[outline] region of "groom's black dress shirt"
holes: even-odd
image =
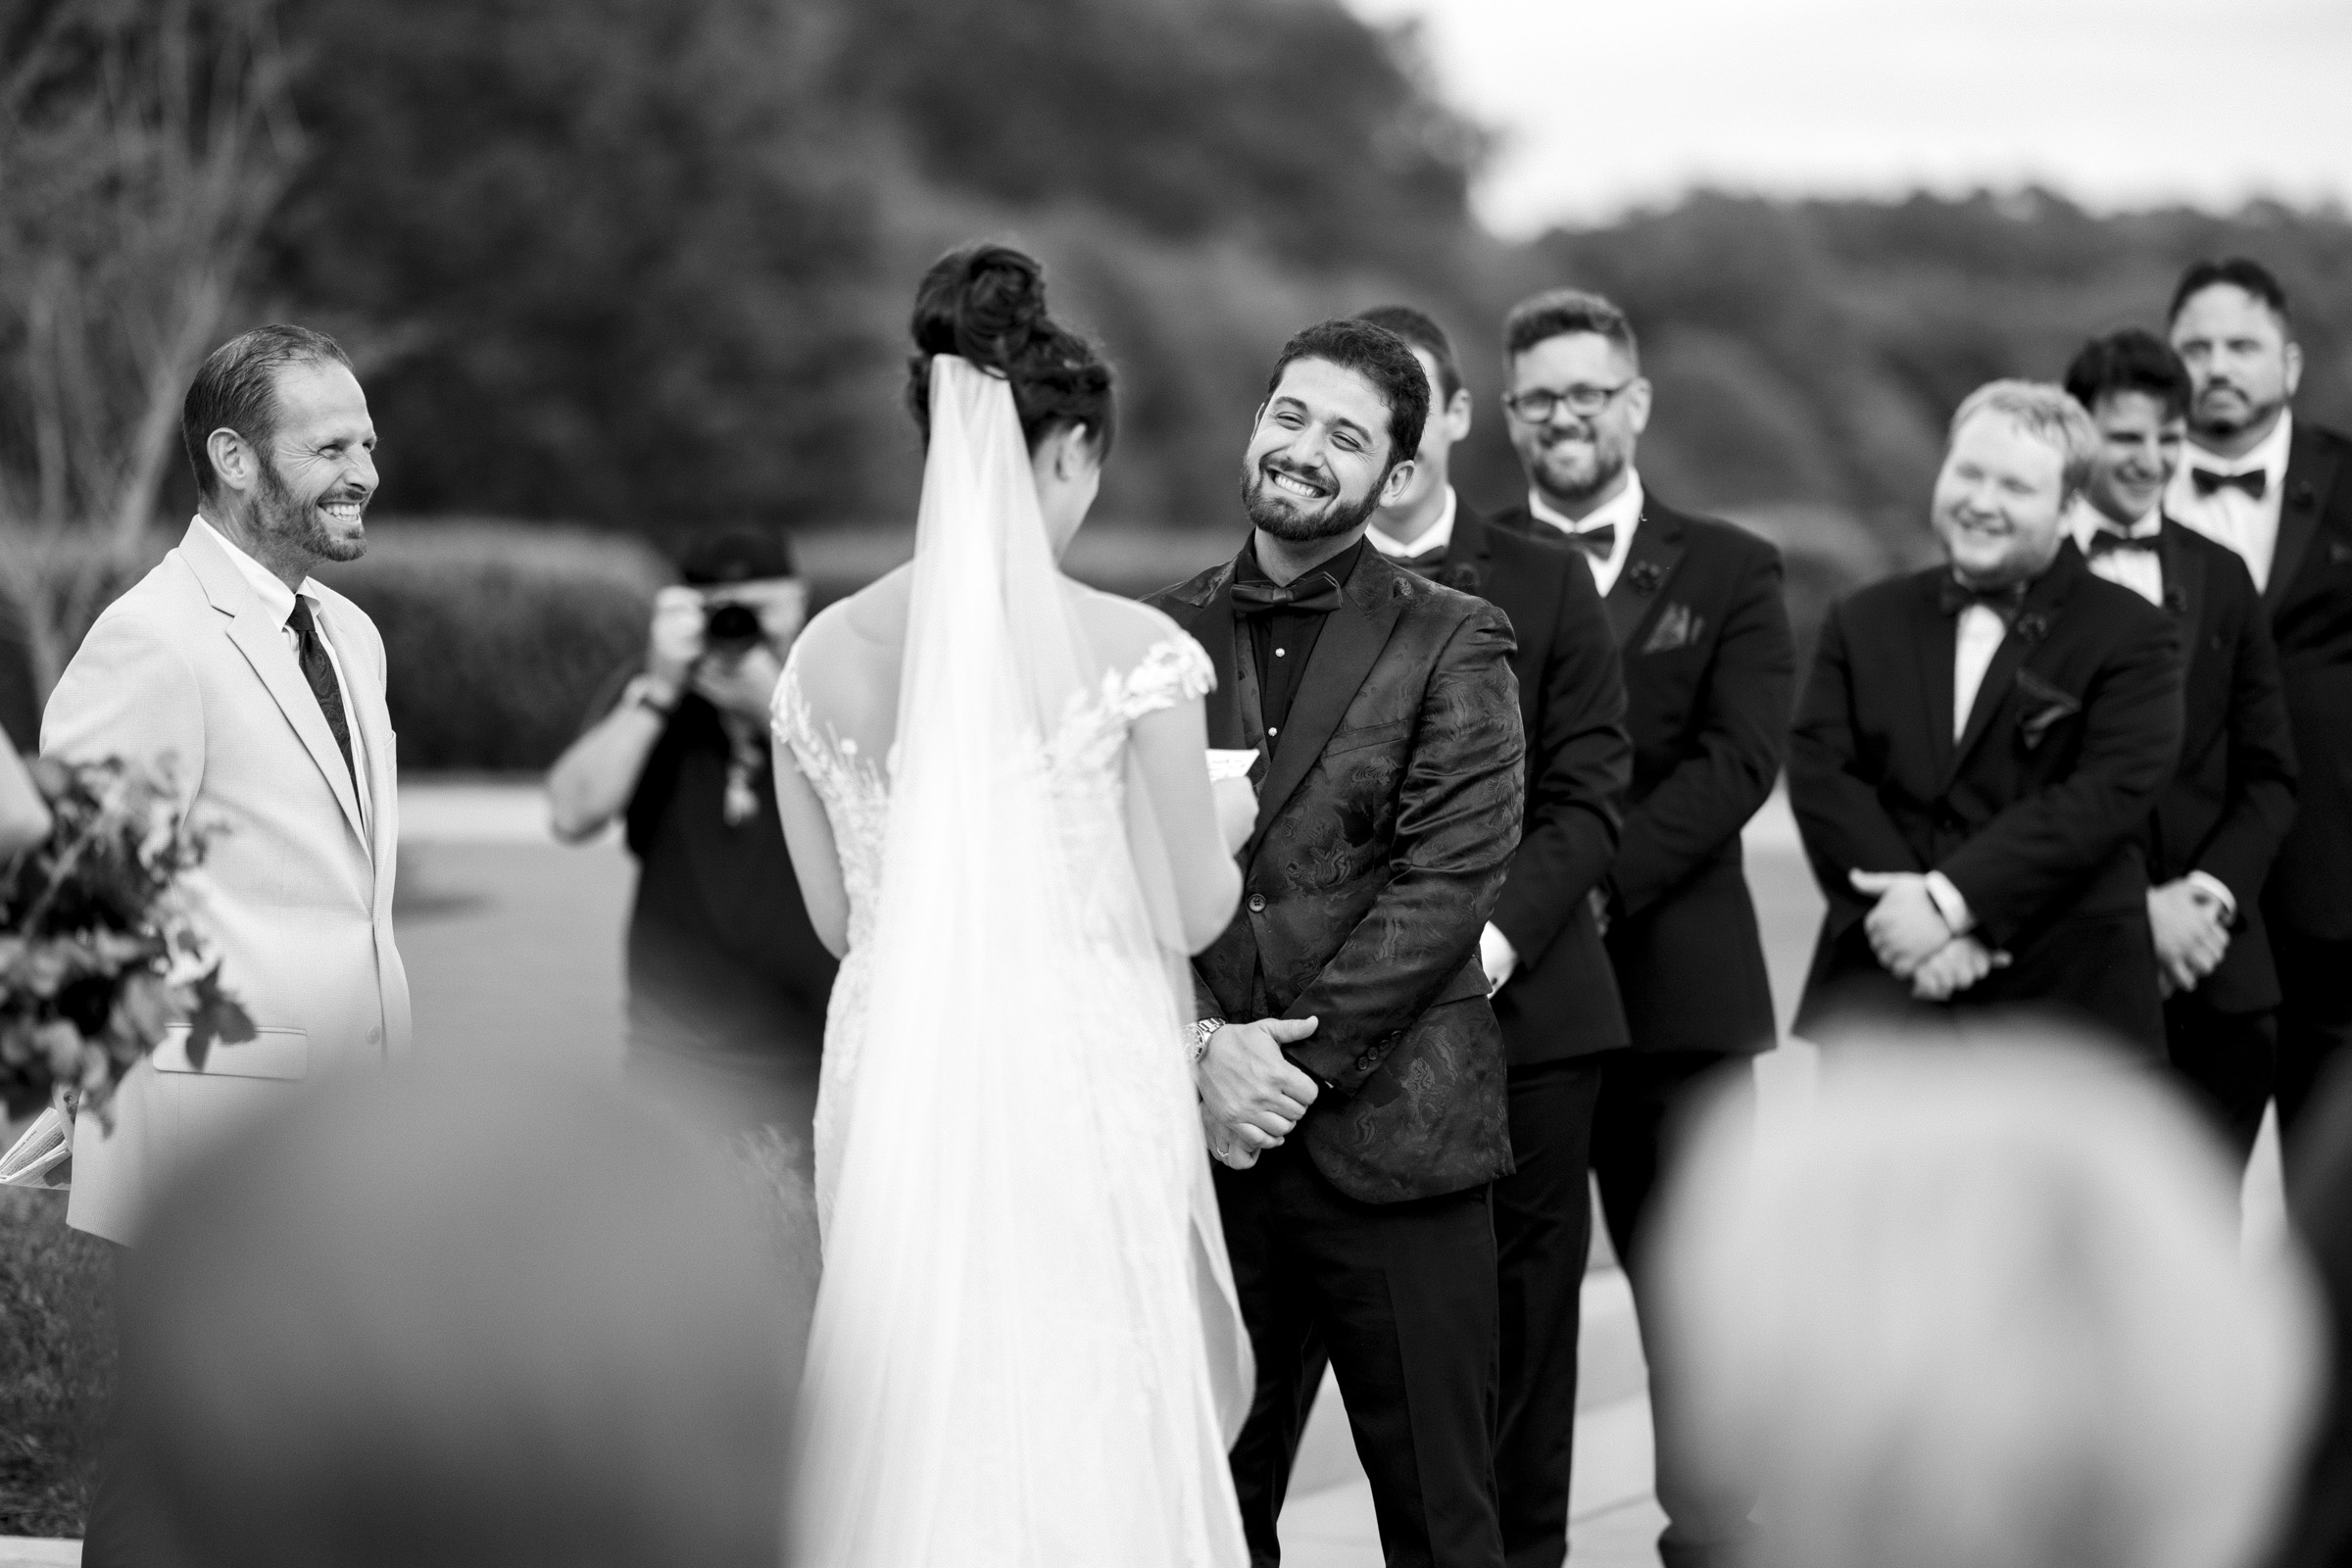
[[[1281,609],[1244,617],[1250,629],[1260,692],[1261,710],[1267,729],[1270,756],[1288,722],[1295,697],[1328,616],[1328,611]],[[1301,583],[1316,573],[1327,573],[1335,583],[1347,583],[1366,546],[1360,538],[1355,545],[1302,576]],[[1237,563],[1236,581],[1272,584],[1258,563],[1253,539],[1243,551]]]

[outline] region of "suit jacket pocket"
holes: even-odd
[[[1396,720],[1388,722],[1361,725],[1335,731],[1324,748],[1322,755],[1327,758],[1343,753],[1401,738],[1409,729],[1411,720]]]
[[[2021,739],[2028,751],[2037,749],[2056,725],[2081,713],[2082,705],[2078,699],[2027,668],[2019,668],[2014,682],[2026,710],[2017,721]]]
[[[215,1041],[201,1069],[195,1066],[187,1054],[188,1026],[173,1024],[152,1054],[152,1066],[159,1072],[300,1081],[308,1075],[308,1031],[298,1027],[261,1026],[252,1041],[235,1045]]]

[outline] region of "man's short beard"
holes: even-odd
[[[367,548],[365,538],[340,540],[327,531],[318,514],[318,503],[303,504],[277,474],[274,464],[266,460],[260,466],[255,520],[258,530],[297,549],[313,560],[341,563],[363,558]]]
[[[1615,483],[1628,466],[1628,456],[1604,448],[1595,443],[1593,447],[1593,476],[1590,481],[1572,486],[1562,486],[1554,480],[1548,460],[1551,449],[1540,449],[1535,470],[1537,488],[1549,498],[1568,504],[1580,504],[1589,502]]]
[[[1251,525],[1288,544],[1310,544],[1341,536],[1366,523],[1378,508],[1381,486],[1374,486],[1362,501],[1351,506],[1336,501],[1329,510],[1309,517],[1299,516],[1266,494],[1269,484],[1260,466],[1246,466],[1242,481],[1242,498]]]
[[[2200,417],[2198,412],[2205,400],[2200,397],[2192,400],[2189,421],[2190,432],[2227,438],[2275,418],[2285,406],[2285,399],[2259,404],[2245,397],[2248,411],[2243,417]],[[2243,399],[2242,389],[2236,389]]]

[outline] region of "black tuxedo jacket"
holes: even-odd
[[[1590,896],[1607,872],[1619,844],[1619,801],[1630,779],[1631,748],[1623,722],[1626,704],[1618,650],[1585,558],[1568,546],[1494,527],[1458,500],[1452,537],[1436,578],[1450,587],[1485,599],[1507,614],[1518,647],[1513,662],[1528,751],[1527,794],[1520,845],[1491,918],[1520,955],[1519,968],[1494,1002],[1514,1066],[1624,1047],[1630,1038],[1613,972]]]
[[[1210,746],[1260,751],[1258,818],[1239,857],[1247,892],[1234,923],[1194,964],[1204,1005],[1233,1020],[1318,1017],[1318,1033],[1289,1048],[1289,1056],[1326,1088],[1295,1133],[1335,1188],[1365,1202],[1387,1202],[1461,1191],[1510,1171],[1505,1051],[1477,949],[1518,845],[1526,760],[1509,623],[1492,605],[1432,583],[1365,549],[1317,640],[1279,742],[1268,752],[1247,630],[1233,612],[1231,562],[1151,598],[1207,650],[1218,680],[1206,706]]]
[[[2182,722],[2180,662],[2173,620],[2133,592],[2094,576],[2071,541],[2029,592],[2024,609],[1993,657],[1960,741],[1952,741],[1956,617],[1938,606],[1944,566],[1881,581],[1841,600],[1827,617],[1791,742],[1788,792],[1828,909],[1797,1024],[1812,1029],[1833,1016],[1845,982],[1881,974],[1858,928],[1875,902],[1850,888],[1850,870],[1943,872],[1965,898],[1985,946],[2013,953],[2019,972],[2046,975],[2077,921],[2137,917],[2144,946],[2147,821],[2178,759]],[[2001,994],[2000,971],[1962,1000],[1986,1000]]]
[[[2199,984],[2198,993],[2217,1010],[2242,1013],[2276,1006],[2280,995],[2260,912],[2260,900],[2277,852],[2295,815],[2295,762],[2277,655],[2250,574],[2235,552],[2167,518],[2158,537],[2167,610],[2178,625],[2184,658],[2183,727],[2180,760],[2150,819],[2146,847],[2150,880],[2165,884],[2199,869],[2227,885],[2237,903],[2237,924],[2224,961]]]
[[[1783,760],[1794,682],[1792,638],[1781,593],[1782,564],[1774,546],[1729,523],[1682,514],[1648,497],[1622,571],[1603,605],[1623,660],[1634,762],[1619,849],[1607,880],[1611,923],[1606,936],[1634,1046],[1639,1050],[1750,1054],[1771,1048],[1776,1034],[1769,980],[1742,863],[1740,830],[1769,796]],[[1544,540],[1559,535],[1520,506],[1497,516],[1495,525]]]
[[[2331,431],[2296,420],[2291,439],[2273,566],[2262,599],[2271,620],[2300,773],[2298,812],[2274,865],[2266,905],[2273,925],[2320,940],[2352,940],[2352,442]]]

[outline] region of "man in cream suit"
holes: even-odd
[[[183,812],[218,828],[204,872],[205,917],[223,958],[222,980],[259,1026],[254,1042],[216,1046],[196,1072],[177,1032],[126,1078],[115,1102],[111,1134],[87,1114],[76,1125],[69,1223],[117,1243],[133,1243],[147,1199],[181,1160],[287,1096],[306,1076],[379,1064],[408,1046],[410,998],[391,927],[397,825],[396,765],[381,638],[365,612],[307,575],[318,563],[355,560],[365,551],[364,512],[377,485],[368,407],[344,354],[329,337],[304,328],[273,324],[225,343],[203,364],[183,403],[182,437],[200,488],[200,510],[178,547],[100,616],[59,682],[43,717],[42,753],[80,760],[117,757],[169,770]]]

